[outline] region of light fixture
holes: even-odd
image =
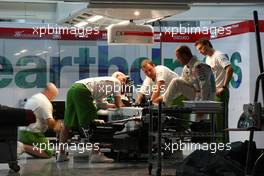
[[[103,18],[103,16],[97,15],[94,16],[86,20],[89,22],[94,22],[99,20]]]
[[[79,28],[84,26],[88,24],[89,23],[85,21],[81,21],[83,22],[80,22],[74,25],[74,26]]]
[[[135,23],[131,20],[130,23],[126,24],[116,24],[110,25],[107,29],[107,34],[108,44],[113,45],[131,45],[140,44],[144,45],[153,44],[154,42],[154,30],[152,26],[148,25],[139,25]]]
[[[126,24],[130,22],[127,20],[123,20],[125,21],[122,21],[116,24]]]
[[[36,56],[38,56],[42,55],[42,53],[37,53]]]
[[[28,51],[25,49],[24,49],[20,51],[20,53],[24,53]]]
[[[134,14],[135,16],[139,16],[140,14],[140,12],[139,11],[135,11]]]
[[[151,23],[162,19],[164,18],[153,18],[155,19],[151,19],[147,21],[145,22],[147,23]]]

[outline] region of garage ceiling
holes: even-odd
[[[0,0],[0,21],[23,22],[46,23],[57,23],[65,25],[75,25],[81,22],[86,21],[97,15],[103,16],[98,20],[93,22],[89,22],[89,24],[107,26],[110,24],[119,23],[132,18],[136,20],[140,23],[144,23],[152,19],[167,17],[163,20],[174,20],[178,21],[185,20],[235,20],[252,19],[252,10],[259,10],[260,20],[264,15],[264,4],[263,0],[253,0],[248,3],[244,2],[241,0],[224,0],[220,1],[204,0],[200,0],[196,1],[192,0],[144,0],[146,1],[138,0],[107,0],[39,0]],[[140,12],[138,16],[133,15],[136,11]]]

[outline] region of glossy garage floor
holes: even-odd
[[[142,161],[138,162],[134,161],[126,162],[126,161],[110,163],[90,163],[86,160],[82,159],[83,160],[76,160],[70,155],[70,161],[65,162],[61,163],[55,163],[55,157],[48,159],[36,159],[29,157],[23,157],[19,160],[19,164],[21,168],[20,172],[18,173],[9,172],[8,164],[0,164],[0,176],[74,176],[87,176],[85,175],[94,176],[148,176],[148,172],[147,168],[148,164],[147,161]],[[164,166],[162,173],[163,176],[170,176],[175,175],[175,164],[169,166]],[[155,171],[153,170],[153,176]]]

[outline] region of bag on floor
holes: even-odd
[[[244,171],[247,151],[248,141],[243,142],[245,143],[239,142],[235,142],[231,144],[231,150],[219,151],[214,154],[207,151],[197,150],[190,154],[176,170],[176,175],[179,176],[240,176],[244,174]],[[253,143],[251,154],[253,163],[256,160],[257,152],[255,143]]]

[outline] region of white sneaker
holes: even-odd
[[[24,148],[24,144],[18,141],[17,144],[17,156],[19,159],[19,156],[23,154],[25,152]]]
[[[24,146],[24,144],[23,143],[18,141],[17,144],[17,160],[20,160],[22,155],[25,153]]]
[[[59,152],[56,156],[56,161],[58,162],[62,162],[70,160],[69,159],[65,153],[63,153]]]
[[[111,158],[106,157],[103,153],[99,152],[101,153],[96,154],[92,154],[90,161],[92,163],[111,163],[115,161]]]

